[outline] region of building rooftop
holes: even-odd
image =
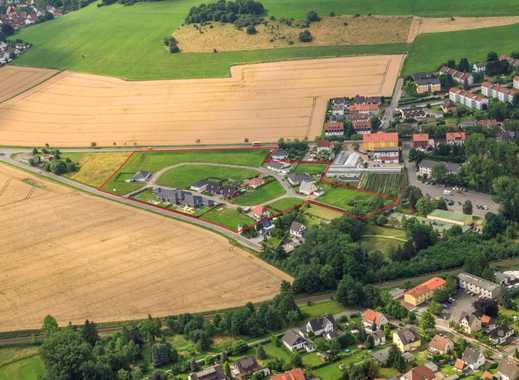
[[[499,288],[499,285],[495,283],[469,273],[468,273],[463,272],[458,274],[458,279],[467,282],[477,285],[479,287],[488,291],[493,291]]]
[[[419,297],[432,291],[434,291],[447,283],[446,282],[443,278],[437,277],[433,277],[427,281],[407,291],[406,294],[408,294],[415,297]]]

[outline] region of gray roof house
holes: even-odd
[[[328,339],[332,339],[334,335],[333,333],[337,330],[337,327],[335,319],[332,315],[326,315],[326,316],[315,318],[308,321],[306,325],[306,329],[307,333],[312,333],[316,336],[323,336]]]
[[[291,329],[286,332],[281,339],[282,342],[285,347],[292,352],[302,350],[311,351],[313,350],[310,342],[305,339],[302,332],[298,329]]]
[[[448,174],[457,174],[461,168],[460,164],[449,162],[444,161],[422,160],[418,165],[418,171],[420,175],[431,175],[433,168],[439,165],[445,165]]]
[[[159,187],[155,187],[153,190],[154,195],[162,202],[167,203],[173,204],[181,206],[187,206],[196,209],[206,207],[213,207],[216,203],[212,200],[211,200],[199,195],[195,195],[191,192],[180,189],[171,189]]]
[[[465,365],[465,367],[468,367],[474,371],[478,370],[485,362],[485,357],[483,353],[479,350],[475,348],[469,347],[467,347],[464,352],[462,356],[462,359]]]
[[[490,331],[488,335],[489,339],[492,343],[497,345],[504,344],[508,341],[509,338],[513,336],[514,332],[514,330],[509,327],[505,326],[499,326],[494,329]]]
[[[232,377],[236,379],[244,379],[251,375],[262,368],[258,363],[255,358],[250,356],[246,356],[236,361],[230,366],[231,372]]]
[[[189,375],[188,380],[224,380],[226,379],[225,374],[221,366],[219,365],[214,365],[212,366],[195,373],[193,373]]]
[[[152,176],[152,173],[148,171],[138,171],[130,180],[130,182],[146,182],[150,180]]]
[[[287,177],[288,182],[293,186],[299,186],[303,181],[307,181],[307,182],[312,180],[312,177],[306,173],[294,173],[296,172],[289,174]]]
[[[317,191],[318,189],[314,181],[304,181],[300,183],[299,192],[300,193],[304,195],[310,195]]]
[[[306,226],[296,221],[293,221],[290,227],[290,231],[289,231],[291,236],[299,239],[303,239],[306,231]]]
[[[392,349],[392,347],[387,347],[383,349],[372,353],[372,355],[376,361],[377,361],[384,367],[386,367],[388,363],[390,354]]]
[[[477,295],[481,297],[495,299],[500,295],[501,291],[501,287],[495,283],[474,275],[467,273],[462,273],[458,274],[459,287],[469,293]]]
[[[497,369],[497,373],[498,377],[502,380],[519,380],[519,367],[514,362],[509,359],[504,359],[504,360],[500,362]]]

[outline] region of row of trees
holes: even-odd
[[[251,0],[240,0],[232,1],[220,0],[216,2],[208,4],[202,4],[198,6],[192,7],[188,15],[185,20],[185,24],[202,23],[213,21],[217,21],[225,23],[235,23],[241,18],[245,16],[255,16],[253,17],[246,17],[250,20],[249,23],[258,23],[261,21],[261,17],[266,13],[264,6],[259,1]]]

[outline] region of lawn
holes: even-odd
[[[323,173],[327,166],[327,164],[317,164],[301,163],[303,164],[298,164],[294,171],[297,173],[306,173],[310,175],[320,175]]]
[[[282,346],[278,346],[272,343],[269,343],[263,346],[263,347],[266,353],[269,358],[277,358],[287,363],[291,360],[292,357],[290,353]]]
[[[275,180],[252,191],[243,194],[234,199],[234,203],[243,206],[251,206],[261,204],[269,201],[279,197],[286,193],[285,191],[280,183]]]
[[[240,181],[257,176],[259,174],[255,169],[225,167],[206,165],[200,164],[202,165],[186,165],[173,168],[167,171],[158,178],[157,184],[172,187],[189,188],[190,186],[198,181],[210,178],[223,180],[236,181]]]
[[[303,201],[299,198],[288,197],[276,201],[267,205],[267,207],[275,211],[281,212],[292,208],[296,206],[301,204]]]
[[[355,211],[361,214],[365,214],[383,205],[384,201],[370,194],[361,192],[346,188],[335,187],[327,186],[325,194],[318,198],[320,202],[334,206],[345,210],[354,212]]]
[[[302,361],[305,368],[312,368],[322,364],[322,361],[320,357],[314,352],[315,353],[308,353],[303,355],[302,357]]]
[[[309,216],[324,220],[329,221],[342,216],[344,215],[342,212],[330,209],[325,207],[312,204],[307,208],[305,210],[305,214],[309,215]]]
[[[393,250],[401,246],[407,239],[405,231],[398,229],[370,225],[363,236],[361,244],[367,252],[378,251],[388,254]]]
[[[409,54],[405,62],[403,73],[405,75],[423,71],[430,71],[438,68],[441,64],[446,62],[450,59],[454,59],[458,60],[463,57],[467,58],[472,62],[484,61],[489,51],[495,51],[499,54],[508,54],[518,49],[517,41],[519,37],[519,24],[509,26],[481,29],[477,30],[443,33],[427,34],[419,36],[410,50]]]
[[[310,305],[303,305],[299,307],[304,314],[305,318],[312,318],[323,315],[328,314],[336,314],[344,311],[344,307],[335,301],[331,300],[326,301],[314,303]]]
[[[43,363],[39,355],[35,355],[11,363],[5,366],[0,367],[0,380],[38,380],[45,372]]]
[[[167,167],[182,163],[190,162],[230,164],[255,167],[259,167],[267,155],[269,150],[261,149],[256,150],[238,150],[216,151],[189,151],[167,152],[138,152],[134,153],[127,163],[113,179],[105,185],[103,189],[121,195],[141,188],[143,184],[127,183],[126,180],[132,177],[138,170],[144,170],[154,172]]]
[[[356,351],[349,355],[345,358],[338,361],[322,367],[312,372],[322,380],[338,380],[342,377],[343,371],[340,370],[339,365],[342,363],[346,369],[350,364],[358,364],[368,358],[369,356],[368,352],[364,350],[360,351]]]
[[[32,346],[28,347],[4,347],[0,348],[0,368],[12,362],[17,361],[24,358],[35,355],[38,351],[38,346]]]
[[[243,226],[250,225],[255,222],[253,219],[246,215],[240,213],[234,209],[222,207],[218,207],[208,212],[201,217],[201,219],[207,221],[222,225],[232,230],[237,232],[239,225]]]
[[[65,174],[65,176],[90,186],[96,187],[100,185],[115,171],[121,166],[128,157],[130,153],[128,152],[109,152],[97,153],[75,152],[62,153],[62,158],[69,158],[73,161],[79,163],[80,167],[80,171]]]

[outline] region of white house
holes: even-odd
[[[304,237],[306,230],[306,226],[296,221],[292,222],[292,223],[290,227],[290,231],[289,232],[291,236],[296,238],[299,239],[304,239]]]
[[[312,333],[318,337],[323,336],[328,339],[332,339],[337,329],[336,321],[332,315],[328,315],[313,319],[307,322],[306,329],[307,333]]]
[[[505,359],[499,363],[497,370],[496,377],[501,380],[519,380],[519,367],[512,360],[508,359]]]
[[[478,349],[470,347],[467,347],[462,355],[462,359],[466,368],[470,368],[472,371],[476,371],[485,364],[486,359],[483,353]]]
[[[281,339],[283,344],[289,351],[294,352],[304,350],[310,352],[314,350],[314,348],[311,343],[304,336],[303,332],[298,329],[291,329],[286,332]]]
[[[469,108],[474,109],[482,110],[488,108],[488,99],[482,96],[464,90],[460,88],[451,88],[449,91],[449,99],[454,102],[459,103]],[[484,95],[486,93],[482,92]]]

